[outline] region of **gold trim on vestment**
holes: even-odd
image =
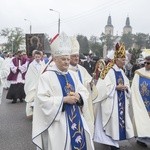
[[[147,76],[137,71],[134,72],[136,73],[140,76],[150,79],[150,76]]]

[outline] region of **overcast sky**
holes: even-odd
[[[120,35],[125,25],[126,17],[129,16],[130,18],[130,24],[133,29],[133,33],[150,33],[150,0],[0,0],[0,30],[4,28],[10,28],[19,27],[23,29],[25,34],[30,32],[29,27],[31,21],[32,29],[32,33],[47,33],[51,38],[57,33],[58,27],[58,22],[59,14],[53,11],[48,10],[53,9],[60,12],[61,26],[60,24],[61,31],[66,32],[69,36],[74,35],[81,34],[85,36],[90,37],[91,35],[98,36],[103,32],[109,15],[110,14],[112,19],[112,23],[114,27],[114,34],[118,33]],[[30,20],[26,22],[24,19]]]

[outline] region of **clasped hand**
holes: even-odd
[[[116,90],[118,90],[123,91],[128,89],[128,87],[122,84],[120,84],[116,86]]]
[[[77,103],[79,101],[80,97],[80,95],[79,94],[74,92],[70,92],[67,96],[64,97],[64,103],[73,104]]]

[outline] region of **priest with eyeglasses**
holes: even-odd
[[[147,144],[150,143],[150,54],[145,57],[144,67],[135,71],[135,74],[133,79],[131,88],[132,92],[132,101],[133,116],[134,114],[133,118],[134,124],[135,134],[137,138],[137,144],[138,144],[144,147],[147,147]]]

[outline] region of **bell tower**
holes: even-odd
[[[112,35],[113,37],[113,32],[114,28],[112,24],[111,18],[110,14],[107,21],[107,25],[105,27],[105,35]]]
[[[130,25],[130,20],[128,16],[126,19],[126,23],[123,29],[123,34],[133,33],[132,32],[132,27]]]

